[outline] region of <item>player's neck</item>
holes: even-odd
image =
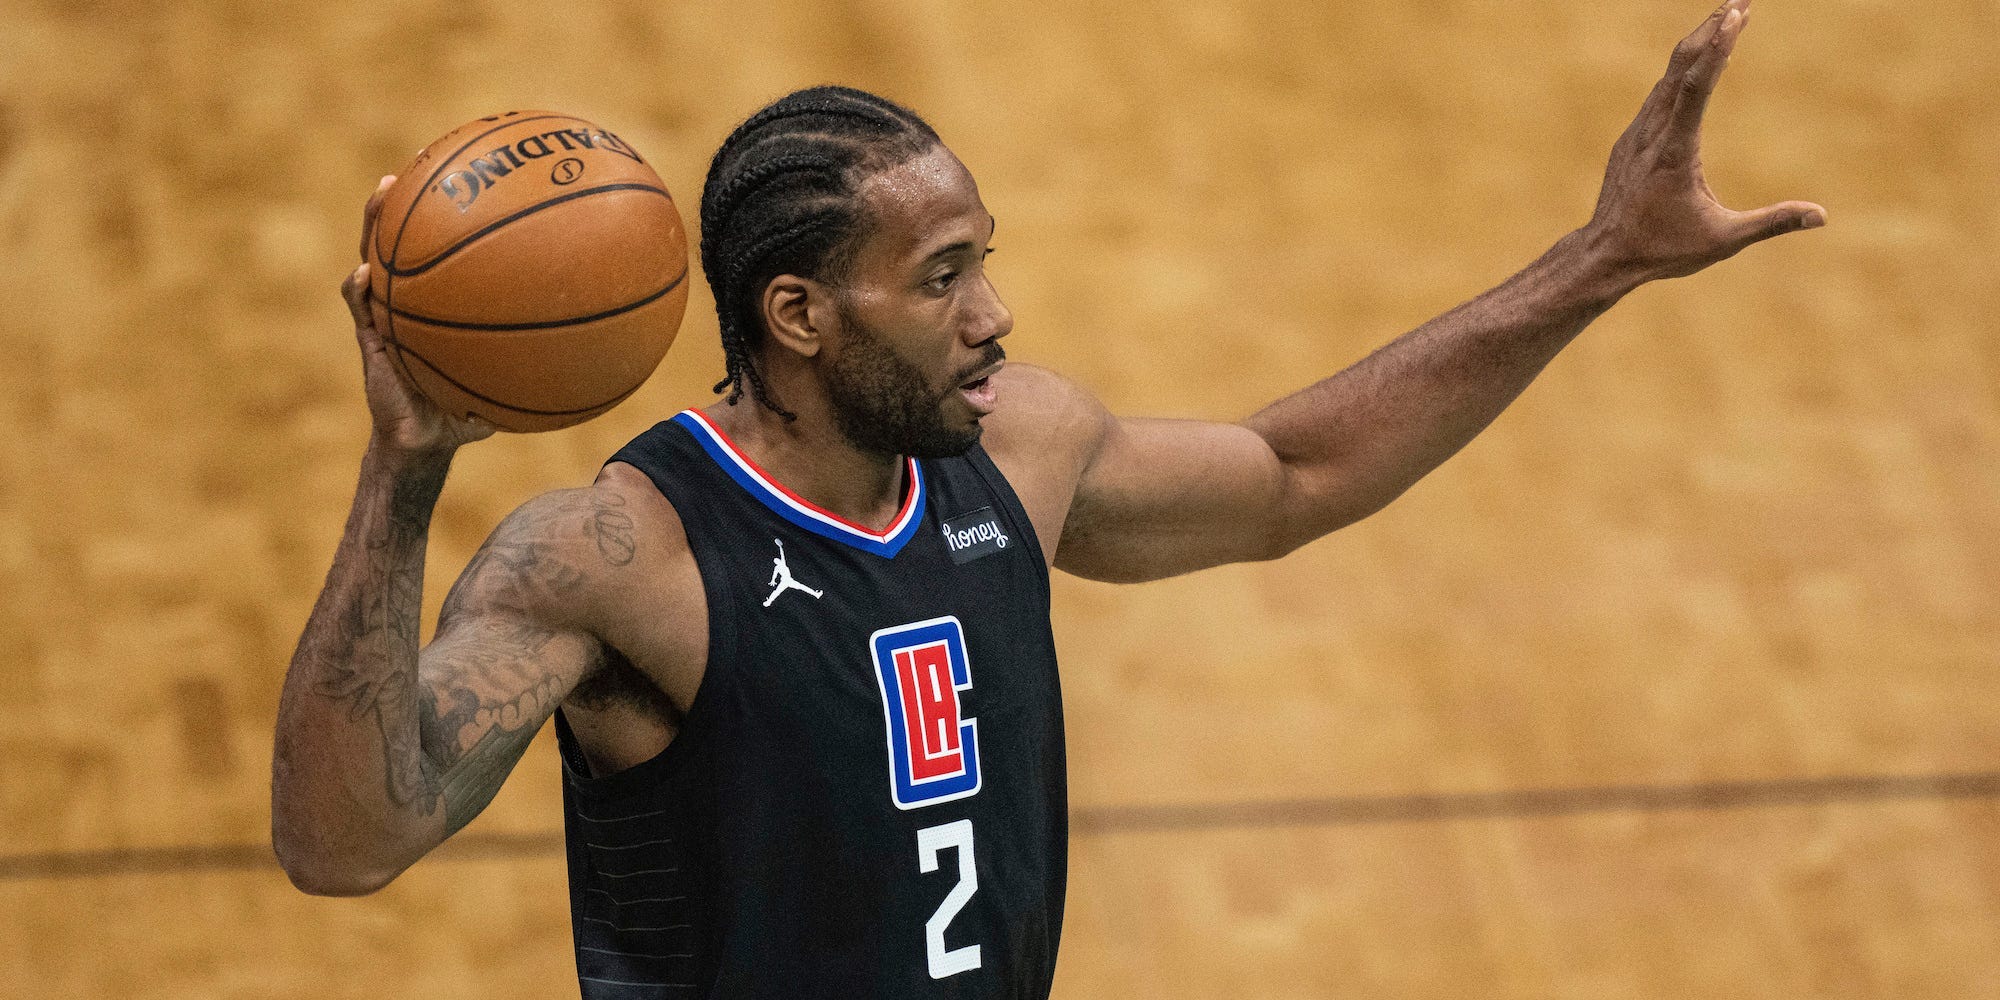
[[[789,422],[747,395],[736,404],[717,403],[702,411],[746,457],[786,489],[826,511],[872,530],[882,530],[896,519],[905,498],[905,459],[857,449],[840,434],[831,416],[818,401],[783,399],[798,418]]]

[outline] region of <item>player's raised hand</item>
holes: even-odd
[[[1612,151],[1599,201],[1587,230],[1620,266],[1632,268],[1643,280],[1688,275],[1734,255],[1751,244],[1786,233],[1825,225],[1826,210],[1811,202],[1789,201],[1745,212],[1729,210],[1719,202],[1704,179],[1701,156],[1701,130],[1708,101],[1748,19],[1751,0],[1727,0],[1675,48],[1666,72]]]
[[[371,307],[370,257],[371,237],[382,202],[395,177],[384,177],[365,205],[360,251],[364,262],[347,276],[341,289],[351,313],[363,359],[365,390],[377,440],[398,451],[417,452],[447,451],[494,434],[494,426],[476,417],[448,415],[420,393],[399,370],[375,324]]]

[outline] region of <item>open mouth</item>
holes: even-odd
[[[961,384],[959,388],[962,397],[977,415],[982,415],[992,412],[996,401],[995,387],[990,374]]]

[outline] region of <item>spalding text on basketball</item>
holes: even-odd
[[[559,129],[522,139],[469,160],[464,168],[451,172],[436,184],[436,190],[452,200],[460,212],[468,211],[480,194],[529,161],[552,155],[560,151],[600,150],[641,162],[641,157],[613,133],[600,129]]]

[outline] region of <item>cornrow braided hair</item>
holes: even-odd
[[[701,204],[701,262],[714,292],[727,373],[714,389],[734,405],[747,389],[760,404],[790,421],[796,417],[774,401],[752,352],[765,334],[760,300],[771,279],[783,273],[831,283],[842,281],[868,223],[858,192],[863,179],[929,151],[940,143],[935,131],[915,113],[881,97],[848,87],[823,86],[796,91],[766,106],[739,125],[717,150],[706,177]]]

